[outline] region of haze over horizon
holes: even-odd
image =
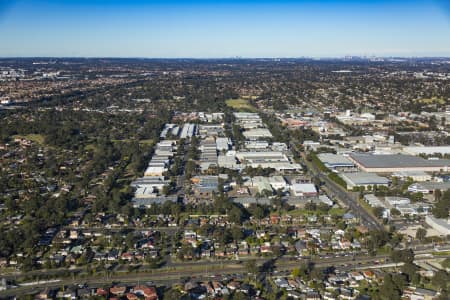
[[[127,57],[170,58],[281,57],[340,57],[349,55],[366,56],[450,56],[450,6],[446,1],[398,0],[388,1],[382,0],[361,2],[352,0],[340,1],[327,0],[313,1],[266,0],[262,1],[212,1],[204,0],[182,1],[140,1],[136,0],[124,1],[83,0],[79,1],[34,0],[28,1],[5,0],[0,3],[0,57]]]

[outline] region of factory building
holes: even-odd
[[[430,194],[434,193],[435,190],[439,190],[443,191],[449,189],[450,189],[450,182],[423,182],[419,183],[415,183],[409,186],[408,189],[409,192],[417,193],[419,192],[425,194]]]
[[[403,153],[416,156],[422,154],[429,155],[442,154],[440,155],[450,154],[450,146],[406,146],[408,147],[403,147]]]
[[[355,187],[363,187],[367,189],[370,185],[371,187],[376,186],[389,186],[389,181],[387,178],[376,175],[376,174],[364,172],[355,172],[353,173],[342,173],[338,175],[345,181],[347,185],[347,189],[351,190]]]
[[[410,155],[392,154],[380,154],[380,155],[361,153],[353,153],[349,155],[349,159],[359,167],[362,171],[373,173],[393,173],[401,171],[413,171],[436,172],[447,171],[450,164],[450,160],[429,160]]]
[[[400,171],[393,174],[392,173],[392,177],[396,177],[403,180],[408,180],[406,179],[411,178],[413,181],[418,182],[430,181],[432,180],[432,176],[431,175],[426,173],[427,172],[419,171]]]
[[[450,234],[450,219],[441,219],[435,218],[429,215],[425,217],[425,222],[442,236],[446,236]]]
[[[317,155],[319,159],[320,160],[321,160],[326,167],[333,170],[337,170],[341,171],[352,170],[356,167],[355,164],[346,157],[342,155],[335,154],[329,153],[322,153]]]

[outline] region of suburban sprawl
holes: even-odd
[[[390,299],[450,299],[450,63],[449,59],[349,58],[337,60],[289,59],[160,60],[128,59],[0,59],[0,298],[11,299],[288,299]]]

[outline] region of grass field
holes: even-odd
[[[346,209],[342,208],[331,208],[329,212],[329,214],[333,216],[333,215],[338,216],[342,216],[346,213]]]
[[[153,139],[146,139],[144,140],[139,140],[139,143],[143,145],[151,145],[154,143]],[[85,146],[85,150],[89,150],[98,151],[98,149],[96,145],[94,144],[88,144]],[[110,140],[114,143],[124,143],[131,142],[131,139],[125,139],[121,140],[113,139],[114,140]]]
[[[154,143],[155,142],[151,139],[148,139],[144,140],[140,140],[139,143],[142,144],[150,145]]]
[[[241,111],[248,111],[255,112],[256,110],[256,108],[252,105],[251,105],[249,101],[245,99],[228,99],[230,100],[226,100],[226,104],[236,110]]]
[[[87,151],[91,150],[95,152],[97,151],[97,147],[93,144],[89,144],[87,145],[83,148]]]
[[[442,98],[433,97],[431,98],[423,98],[418,101],[425,104],[445,104],[445,100]]]
[[[153,139],[147,139],[143,140],[140,140],[138,141],[140,145],[141,144],[150,145],[154,143]],[[132,141],[131,139],[124,139],[120,140],[116,139],[112,139],[114,140],[110,140],[114,143],[128,143]]]
[[[318,210],[314,211],[310,211],[303,209],[296,209],[288,212],[286,213],[288,214],[295,217],[298,216],[304,216],[317,215],[319,216],[324,214]],[[345,214],[346,210],[342,208],[331,208],[328,213],[328,214],[332,215],[341,216],[344,214]]]
[[[450,255],[450,251],[446,251],[438,252],[440,251],[436,251],[432,253],[433,255],[438,256],[448,256]]]
[[[21,138],[25,139],[30,140],[39,144],[44,144],[44,136],[39,134],[30,134],[26,135],[14,135],[13,138]]]

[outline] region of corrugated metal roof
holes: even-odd
[[[419,167],[439,167],[450,166],[450,160],[428,160],[418,157],[410,155],[392,154],[384,154],[380,155],[357,153],[353,153],[349,156],[356,162],[367,168],[396,168]]]

